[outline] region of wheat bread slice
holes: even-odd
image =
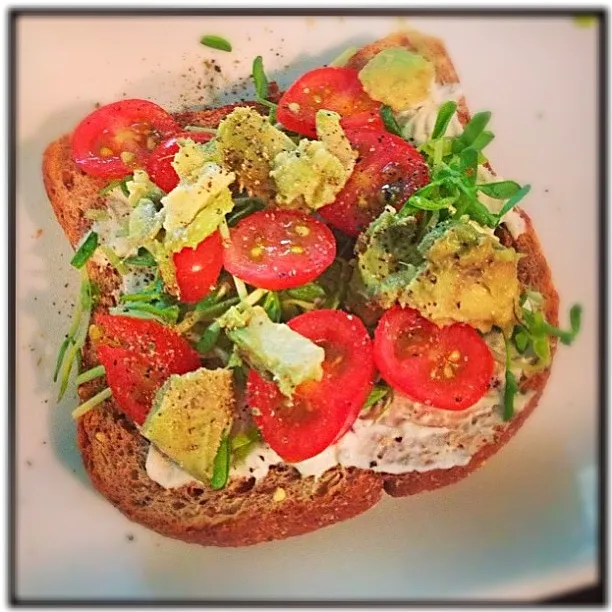
[[[243,546],[302,534],[355,516],[369,509],[379,501],[384,491],[393,496],[404,496],[449,485],[469,475],[513,437],[535,407],[543,391],[549,374],[548,370],[521,383],[522,388],[534,391],[534,396],[516,419],[500,431],[495,442],[482,448],[466,466],[397,475],[387,475],[354,468],[335,467],[318,478],[303,478],[291,466],[272,466],[267,476],[260,480],[240,478],[232,480],[226,489],[214,492],[192,484],[167,491],[147,476],[145,462],[149,444],[120,412],[111,398],[77,421],[77,440],[86,470],[94,487],[127,517],[164,535],[189,542],[220,546]],[[106,181],[87,176],[77,167],[70,155],[69,135],[49,144],[43,159],[44,183],[57,219],[74,248],[90,226],[84,211],[105,206],[98,192]],[[558,299],[547,263],[529,217],[521,211],[527,230],[515,241],[502,225],[499,236],[525,255],[518,267],[522,285],[538,289],[544,295],[547,319],[557,325]],[[435,64],[438,84],[459,84],[458,78],[442,41],[419,33],[396,34],[364,47],[351,58],[349,65],[357,69],[384,46],[403,45],[422,53]],[[113,304],[112,294],[121,280],[113,269],[88,262],[90,278],[99,285],[101,299],[96,308],[105,310]],[[181,113],[176,116],[181,125],[215,126],[235,105],[222,108]],[[99,380],[80,386],[79,393],[82,400],[91,397],[104,386]],[[84,368],[97,365],[95,354],[87,343],[83,358]],[[463,125],[470,119],[466,102],[461,96],[458,115]]]

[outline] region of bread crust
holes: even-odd
[[[77,421],[77,440],[85,468],[94,487],[128,518],[166,536],[204,545],[227,546],[244,546],[303,534],[348,519],[366,511],[379,501],[384,492],[396,497],[410,495],[446,486],[461,480],[480,467],[513,437],[536,407],[549,377],[549,369],[520,383],[522,390],[530,390],[535,394],[518,416],[500,430],[495,441],[479,450],[466,466],[397,475],[382,474],[356,468],[335,467],[318,478],[302,478],[294,467],[272,466],[267,476],[260,480],[240,478],[232,480],[225,490],[211,491],[192,484],[168,491],[148,477],[145,467],[148,443],[121,413],[111,398]],[[71,158],[69,138],[67,134],[49,145],[43,157],[43,177],[46,190],[57,219],[74,248],[91,224],[83,214],[90,208],[102,208],[105,200],[97,193],[106,181],[84,175]],[[544,296],[547,319],[556,325],[558,321],[558,298],[547,263],[529,217],[520,210],[527,229],[512,245],[526,256],[519,262],[519,279],[523,285],[537,288]],[[419,52],[434,63],[438,84],[460,84],[457,75],[443,43],[437,39],[411,30],[393,35],[364,47],[350,59],[348,66],[358,69],[382,48],[400,45]],[[120,280],[116,272],[89,261],[89,275],[100,287],[101,301],[96,308],[106,310],[113,305],[112,292]],[[181,125],[214,126],[237,105],[222,108],[182,113],[176,116]],[[79,387],[79,396],[84,401],[101,389],[99,380]],[[95,353],[88,342],[83,355],[84,368],[96,365]],[[458,117],[464,125],[470,118],[465,98],[459,97]]]

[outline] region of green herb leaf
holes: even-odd
[[[264,100],[268,97],[269,93],[268,80],[265,73],[263,65],[263,60],[262,56],[258,56],[253,60],[252,72],[252,76],[254,83],[257,97]]]
[[[278,323],[281,319],[281,303],[277,292],[271,291],[267,293],[267,294],[262,305],[268,316],[273,322]]]
[[[391,389],[387,384],[383,382],[384,383],[377,383],[373,388],[362,407],[360,414],[367,414],[374,405],[378,404],[382,400],[390,393]]]
[[[93,231],[90,231],[85,238],[71,260],[71,265],[78,269],[82,268],[91,257],[97,248],[99,239],[97,232]]]
[[[201,354],[205,354],[210,352],[214,348],[218,341],[221,333],[221,327],[217,321],[213,321],[204,332],[196,344],[196,350]]]
[[[519,184],[514,181],[500,181],[502,182],[489,183],[477,185],[478,190],[490,197],[496,199],[506,199],[516,194],[521,188]]]
[[[178,305],[158,305],[150,303],[135,301],[131,301],[126,308],[111,308],[110,312],[114,314],[120,314],[126,316],[130,316],[138,318],[155,318],[161,322],[173,325],[176,324],[180,315],[180,309]]]
[[[457,108],[457,103],[453,101],[447,101],[440,106],[434,127],[431,139],[436,140],[444,135],[453,116]]]
[[[233,227],[242,219],[256,212],[265,208],[265,202],[257,198],[237,198],[233,200],[235,204],[233,209],[226,218],[228,226]]]
[[[219,50],[227,52],[232,52],[232,46],[230,42],[224,38],[220,36],[214,35],[205,35],[200,39],[200,43],[205,46]]]
[[[153,267],[157,265],[156,261],[152,254],[146,249],[142,246],[138,251],[137,255],[132,256],[128,257],[123,260],[126,264],[139,267]]]
[[[213,463],[213,473],[211,479],[211,487],[216,490],[224,488],[228,482],[230,463],[230,448],[229,437],[226,435],[221,442]]]
[[[468,147],[481,135],[491,118],[491,111],[482,112],[476,113],[465,127],[463,132],[459,139],[463,146],[464,147]]]
[[[198,309],[196,305],[196,310],[199,314],[198,318],[201,321],[211,320],[222,315],[233,306],[237,305],[241,300],[237,297],[233,297],[211,305],[206,308],[202,307]]]
[[[386,105],[382,105],[380,111],[380,115],[383,122],[387,131],[395,135],[402,137],[402,132],[393,114],[392,108]]]
[[[460,154],[460,169],[464,172],[469,183],[475,184],[477,175],[478,163],[478,152],[471,146],[462,150]]]
[[[286,290],[285,293],[292,298],[305,301],[313,302],[318,299],[323,299],[327,296],[325,289],[315,282],[311,282],[296,288]]]
[[[232,460],[234,464],[244,460],[253,449],[261,440],[261,435],[258,429],[254,426],[251,426],[243,432],[238,434],[232,438],[230,444]]]
[[[514,401],[518,388],[516,377],[511,370],[511,357],[510,344],[509,340],[505,337],[506,361],[505,383],[504,396],[504,401],[503,420],[507,421],[511,420],[514,414]]]
[[[479,136],[475,138],[470,146],[480,152],[494,139],[494,135],[491,131],[484,130]],[[484,163],[480,158],[478,163]]]
[[[516,330],[513,336],[513,339],[518,352],[522,354],[526,351],[529,345],[530,339],[529,335],[524,329],[520,327],[516,327]]]
[[[150,303],[159,300],[162,296],[162,294],[158,292],[142,292],[140,293],[124,294],[120,296],[119,300],[121,303],[132,302],[148,302]]]
[[[79,386],[94,379],[105,375],[105,369],[103,365],[98,365],[78,375],[76,379],[76,385]]]
[[[502,218],[524,198],[529,192],[531,188],[530,185],[525,185],[518,190],[504,205],[500,211],[498,215],[498,224],[502,219]]]
[[[120,187],[123,194],[127,197],[129,196],[129,191],[127,187],[127,183],[133,179],[133,175],[130,175],[121,179],[113,180],[106,185],[97,192],[101,195],[105,195],[111,192],[118,187]]]
[[[79,406],[72,412],[72,418],[76,420],[112,396],[111,388],[106,388],[101,391]]]
[[[57,382],[57,378],[65,355],[67,349],[70,343],[73,342],[73,339],[69,334],[64,340],[61,345],[57,356],[55,369],[53,377],[53,382]]]
[[[91,287],[87,273],[85,269],[81,269],[81,284],[77,303],[73,317],[73,321],[70,329],[68,333],[68,343],[61,356],[61,365],[56,376],[60,381],[60,388],[57,401],[61,400],[67,388],[69,378],[75,361],[87,338],[92,306]],[[77,337],[77,335],[80,329],[80,333]]]

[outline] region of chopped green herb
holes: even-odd
[[[91,257],[97,248],[99,239],[97,232],[91,230],[86,236],[72,258],[70,263],[74,267],[78,269],[82,268]]]
[[[376,384],[368,396],[361,410],[361,414],[367,414],[370,410],[373,407],[386,397],[390,393],[391,389],[386,383],[382,382]]]
[[[232,460],[234,464],[244,460],[262,438],[259,431],[255,426],[251,426],[243,432],[232,437],[230,443]]]
[[[396,120],[393,114],[392,108],[386,105],[382,105],[380,111],[380,115],[383,122],[387,131],[395,135],[402,137],[401,129]]]
[[[73,321],[66,340],[62,346],[58,360],[59,369],[56,365],[56,373],[54,380],[59,377],[60,383],[60,390],[58,396],[58,401],[61,400],[67,388],[69,377],[75,361],[86,340],[88,331],[92,305],[91,286],[86,270],[82,268],[81,273],[81,284],[77,303],[73,317]],[[77,335],[80,328],[80,333],[77,337]]]
[[[448,101],[440,106],[434,127],[432,134],[432,140],[436,140],[444,135],[453,116],[457,108],[456,102],[452,101]]]
[[[205,354],[210,352],[214,348],[218,341],[221,333],[221,327],[217,321],[213,321],[206,329],[196,344],[196,350],[201,354]]]
[[[140,247],[137,254],[126,258],[123,260],[126,264],[139,267],[153,267],[157,265],[156,261],[152,254],[146,249],[144,247]]]
[[[285,293],[292,298],[305,301],[312,302],[319,299],[323,299],[327,296],[325,289],[320,285],[315,282],[311,282],[296,288],[286,290]]]
[[[227,52],[232,52],[232,46],[230,42],[224,38],[220,36],[214,35],[205,35],[200,38],[200,43],[205,46],[219,50]]]
[[[258,56],[253,60],[252,71],[252,77],[254,82],[255,90],[257,97],[264,99],[268,97],[269,90],[268,89],[268,80],[265,73],[263,65],[263,60],[262,56]]]
[[[98,365],[82,373],[77,376],[76,381],[77,386],[79,386],[96,378],[103,376],[105,373],[105,369],[103,365]]]
[[[100,404],[104,401],[112,396],[111,388],[106,388],[101,391],[79,406],[72,412],[72,418],[76,420]]]
[[[133,179],[133,175],[130,175],[122,179],[113,180],[104,187],[100,189],[98,193],[101,195],[105,195],[111,192],[118,187],[120,187],[123,194],[127,197],[129,197],[129,191],[127,187],[127,183]]]
[[[510,342],[505,338],[506,352],[506,367],[505,378],[504,401],[503,420],[507,421],[511,420],[514,414],[514,401],[516,394],[518,391],[518,386],[516,378],[511,369]]]
[[[111,264],[121,275],[127,274],[128,270],[126,265],[123,260],[119,257],[113,248],[107,245],[101,245],[100,248]]]
[[[278,323],[281,319],[281,304],[278,293],[270,290],[266,296],[263,302],[262,306],[268,315],[268,316],[273,322]]]
[[[226,218],[228,226],[232,227],[236,225],[242,218],[246,217],[255,212],[265,208],[265,202],[256,198],[244,197],[246,198],[235,198],[234,201],[235,205],[233,209]]]
[[[211,480],[211,487],[216,490],[224,488],[228,482],[230,463],[230,448],[229,437],[226,435],[221,442],[213,463],[213,472]]]

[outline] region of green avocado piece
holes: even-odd
[[[387,208],[368,228],[360,238],[357,245],[358,259],[351,283],[352,292],[359,294],[367,301],[372,300],[384,308],[389,308],[396,302],[408,283],[417,275],[424,258],[418,250],[418,223],[415,217],[399,217],[394,209]]]
[[[417,105],[427,99],[435,76],[435,70],[433,64],[423,57],[402,47],[391,47],[381,51],[372,58],[359,72],[359,80],[370,97],[389,106],[396,112],[408,109]]]
[[[250,107],[238,107],[225,117],[219,125],[217,132],[217,147],[224,167],[235,173],[241,190],[245,189],[250,196],[271,199],[275,191],[274,183],[269,175],[275,156],[284,151],[290,151],[296,148],[295,143],[285,134],[273,126],[268,119]]]
[[[221,165],[221,157],[214,139],[204,143],[198,143],[189,138],[181,138],[177,141],[179,149],[175,154],[171,164],[174,169],[181,180],[186,180],[191,181],[195,180],[200,169],[205,164],[211,162]]]
[[[297,386],[308,380],[321,380],[323,375],[322,364],[325,358],[325,351],[312,341],[294,331],[288,325],[272,322],[263,308],[258,305],[247,309],[236,307],[231,309],[218,320],[221,326],[225,328],[228,337],[235,345],[241,357],[262,374],[267,375],[271,374],[283,394],[290,397]]]
[[[235,399],[231,371],[224,369],[209,370],[204,367],[182,375],[172,375],[157,392],[152,409],[141,430],[142,435],[155,445],[156,447],[190,474],[202,482],[209,482],[212,476],[214,460],[222,440],[230,429],[235,408]]]
[[[517,267],[520,256],[514,249],[503,246],[495,236],[479,229],[469,222],[453,222],[440,226],[424,238],[418,248],[425,259],[425,264],[401,294],[400,304],[418,309],[424,316],[440,325],[461,322],[469,324],[484,333],[496,326],[507,332],[511,331],[516,319],[515,312],[518,305],[520,290]]]

